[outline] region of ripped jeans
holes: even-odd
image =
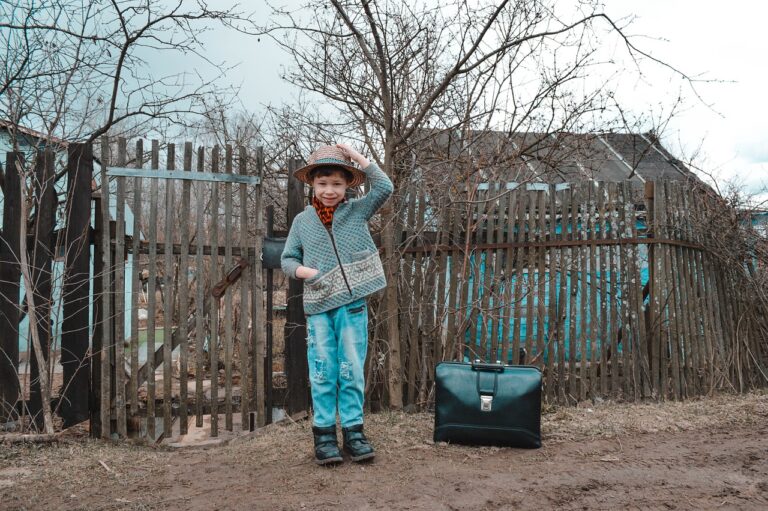
[[[368,313],[366,299],[360,299],[346,305],[321,313],[307,316],[308,352],[309,373],[314,413],[313,424],[318,427],[327,427],[336,425],[336,414],[337,406],[342,428],[363,424],[364,380],[364,367],[367,350]]]

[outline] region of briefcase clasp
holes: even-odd
[[[492,411],[492,406],[493,396],[489,395],[482,395],[480,396],[481,400],[481,411],[485,412],[489,412]]]

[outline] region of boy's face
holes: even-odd
[[[313,183],[314,195],[322,202],[324,206],[331,207],[336,205],[344,198],[348,184],[343,172],[334,173],[329,176],[319,176],[314,178]]]

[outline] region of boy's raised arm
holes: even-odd
[[[386,174],[380,169],[376,163],[372,162],[363,170],[367,176],[370,187],[368,193],[356,201],[358,206],[364,213],[366,219],[370,219],[376,212],[387,200],[392,195],[394,187],[392,182]]]
[[[346,144],[337,144],[350,158],[358,164],[367,177],[370,185],[370,189],[366,195],[361,198],[356,200],[356,206],[363,211],[366,219],[370,219],[392,194],[394,189],[393,184],[389,177],[380,169],[376,163],[370,161],[350,146]]]

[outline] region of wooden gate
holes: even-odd
[[[100,354],[100,364],[95,359],[92,395],[100,411],[91,425],[101,437],[143,436],[153,441],[187,433],[192,419],[197,427],[210,428],[210,436],[219,436],[221,416],[227,431],[247,430],[265,423],[263,296],[261,253],[263,234],[261,186],[263,159],[261,150],[250,156],[244,148],[197,148],[187,141],[180,152],[175,145],[153,141],[148,149],[140,139],[130,151],[126,139],[101,140],[101,156],[101,195],[97,198],[94,279],[95,304],[93,354]]]

